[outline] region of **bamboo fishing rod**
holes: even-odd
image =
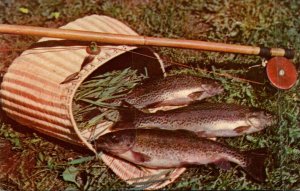
[[[134,35],[114,34],[86,31],[63,29],[59,29],[39,27],[19,25],[0,24],[0,33],[23,35],[30,35],[44,37],[49,37],[61,39],[96,42],[104,44],[124,45],[143,46],[156,46],[178,48],[193,49],[200,50],[233,53],[252,55],[257,55],[269,59],[266,68],[267,75],[272,85],[280,89],[289,89],[296,83],[298,74],[294,64],[288,59],[292,59],[295,55],[294,51],[290,49],[274,48],[270,48],[223,43],[209,42],[196,40],[174,39],[143,36]]]
[[[70,40],[86,41],[90,41],[108,44],[122,45],[145,46],[152,46],[171,47],[176,48],[195,49],[200,50],[222,52],[243,54],[252,55],[257,55],[268,58],[277,56],[281,57],[292,58],[294,57],[294,51],[290,49],[274,48],[270,48],[250,46],[241,45],[210,42],[195,40],[174,39],[143,36],[134,35],[114,34],[95,32],[64,29],[60,29],[39,27],[19,25],[0,24],[0,33],[23,35],[30,35],[44,37],[49,37]]]

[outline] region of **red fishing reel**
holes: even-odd
[[[297,80],[297,75],[298,77],[297,71],[295,66],[291,61],[284,57],[272,57],[268,62],[266,68],[267,75],[272,85],[279,89],[283,89],[284,90],[289,89],[294,86]]]

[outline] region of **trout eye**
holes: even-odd
[[[264,117],[265,116],[268,118],[272,118],[272,115],[266,111],[264,111],[263,115],[264,113]]]
[[[114,134],[111,138],[111,141],[114,143],[119,143],[119,137],[115,135]]]

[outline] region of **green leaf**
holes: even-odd
[[[76,167],[72,166],[71,166],[66,169],[65,170],[62,175],[63,176],[63,180],[66,181],[75,183],[78,187],[80,187],[79,183],[76,180],[76,176],[78,175],[79,171]]]
[[[249,97],[252,97],[252,93],[251,93],[250,89],[246,88],[245,91],[246,91],[246,95]]]
[[[29,9],[28,9],[24,7],[20,7],[19,10],[21,13],[28,14],[29,13]]]
[[[60,15],[60,12],[52,12],[50,16],[52,18],[58,19]]]
[[[289,132],[289,136],[292,138],[300,138],[300,129],[290,129]]]
[[[251,142],[256,142],[254,137],[250,135],[247,135],[246,137],[246,141],[247,140]]]
[[[75,186],[69,186],[63,191],[78,191],[80,189],[73,187]]]
[[[38,154],[38,158],[41,162],[44,161],[44,157],[43,153],[39,152]]]
[[[74,165],[84,163],[92,160],[96,157],[92,156],[87,156],[89,157],[80,157],[82,158],[71,160],[73,161],[68,162],[68,165]]]

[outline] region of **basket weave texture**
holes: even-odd
[[[22,124],[52,137],[74,144],[86,147],[96,153],[94,147],[89,143],[90,133],[82,132],[78,129],[73,116],[72,105],[72,100],[77,89],[84,80],[94,71],[111,60],[129,51],[137,49],[137,47],[121,46],[101,46],[101,51],[92,62],[81,68],[83,60],[88,54],[83,46],[70,44],[61,39],[47,38],[43,38],[38,41],[37,45],[25,51],[17,58],[13,62],[4,76],[0,91],[3,110],[13,119]],[[122,22],[106,16],[92,15],[81,18],[69,23],[60,28],[120,34],[139,35]],[[137,180],[129,180],[141,177],[154,175],[162,172],[165,170],[156,170],[143,168],[139,168],[129,163],[105,154],[101,155],[104,162],[122,179],[131,184],[138,181],[145,181],[152,178],[148,178]],[[185,168],[179,168],[173,170],[168,176],[169,179],[152,185],[148,189],[158,189],[174,181],[180,174],[184,172]],[[78,72],[77,78],[67,83],[63,83],[67,77]],[[111,124],[97,126],[99,133],[107,125]],[[160,62],[160,70],[164,71],[162,62]],[[157,54],[153,53],[150,56],[159,58]],[[165,178],[164,174],[159,178]]]

